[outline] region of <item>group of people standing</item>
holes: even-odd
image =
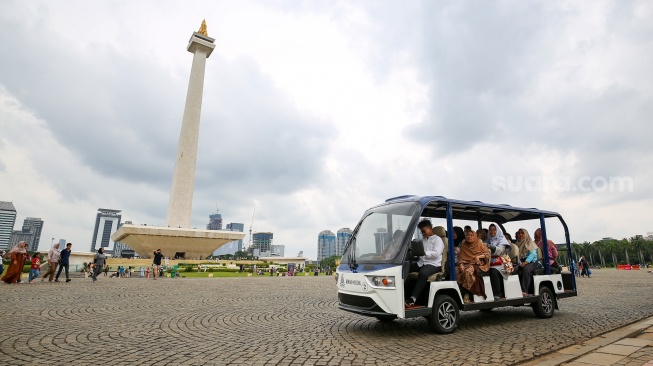
[[[21,276],[25,263],[30,263],[30,271],[28,279],[28,283],[33,283],[39,276],[42,264],[40,255],[36,253],[31,257],[27,250],[29,245],[24,241],[21,241],[4,256],[12,261],[11,262],[6,272],[0,280],[8,284],[21,282]],[[59,251],[60,246],[57,242],[49,252],[47,258],[48,270],[41,278],[42,282],[49,276],[49,282],[55,282],[59,282],[59,277],[63,269],[65,268],[66,282],[70,282],[69,271],[69,260],[71,251],[72,243],[67,243],[66,249]],[[55,277],[55,271],[59,268]]]

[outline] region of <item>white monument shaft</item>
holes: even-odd
[[[183,118],[167,215],[167,227],[126,224],[120,227],[110,238],[114,241],[126,243],[142,257],[149,258],[155,249],[161,249],[164,255],[170,257],[177,255],[188,258],[205,258],[216,249],[229,242],[242,239],[246,234],[238,232],[211,230],[198,230],[190,228],[192,203],[201,109],[206,60],[214,49],[214,39],[207,36],[206,26],[204,20],[199,32],[193,33],[186,49],[194,55]]]
[[[190,228],[195,173],[201,109],[206,61],[215,47],[213,43],[214,39],[196,32],[191,36],[187,50],[194,54],[187,94],[173,177],[167,213],[167,226],[174,228]]]

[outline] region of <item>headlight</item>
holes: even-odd
[[[375,288],[379,288],[394,289],[395,287],[395,281],[394,276],[366,276],[367,281],[369,282],[371,286]]]

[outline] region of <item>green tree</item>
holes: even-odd
[[[340,259],[342,257],[338,255],[333,255],[320,261],[320,267],[323,268],[335,268],[336,266],[336,261]]]

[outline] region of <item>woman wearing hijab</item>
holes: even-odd
[[[557,268],[559,267],[556,261],[558,256],[558,251],[556,245],[551,240],[547,240],[547,250],[549,258],[549,265]],[[544,252],[543,240],[541,232],[541,228],[538,228],[534,233],[534,240],[539,248]]]
[[[522,271],[521,284],[523,296],[527,296],[532,279],[534,271],[539,268],[540,265],[538,259],[538,248],[526,229],[520,228],[517,233],[517,245],[519,249],[520,267],[521,265]]]
[[[510,244],[499,227],[493,223],[489,227],[488,249],[489,249],[491,257],[489,274],[495,301],[500,299],[502,295],[502,279],[507,279],[509,275],[506,271],[503,262],[502,256],[507,255],[511,249]]]
[[[29,258],[29,254],[27,252],[27,244],[25,241],[21,241],[13,248],[7,253],[6,258],[12,260],[4,276],[0,279],[6,283],[17,283],[20,279],[25,261]]]
[[[454,249],[454,263],[458,263],[458,258],[460,251],[460,246],[465,239],[465,235],[463,230],[461,227],[455,226],[453,227]]]
[[[461,286],[461,290],[464,294],[464,303],[470,303],[469,293],[486,298],[484,283],[479,271],[489,271],[490,255],[487,247],[482,241],[478,239],[477,235],[474,231],[470,230],[466,232],[465,240],[461,245],[459,257],[459,262],[456,267],[457,282]]]

